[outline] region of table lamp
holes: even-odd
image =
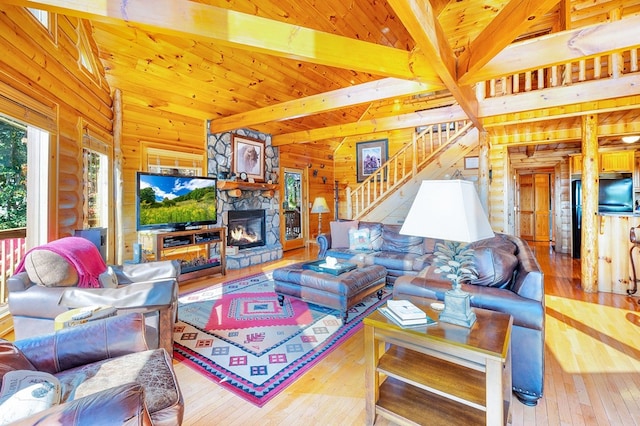
[[[318,222],[318,236],[321,232],[321,217],[322,213],[329,213],[330,210],[326,201],[325,197],[316,197],[314,200],[311,211],[311,213],[319,213]]]
[[[445,240],[444,244],[440,243],[436,245],[435,260],[436,272],[442,273],[444,277],[452,281],[452,290],[446,291],[444,300],[445,308],[439,317],[440,321],[471,327],[475,323],[476,317],[470,306],[470,295],[461,289],[461,284],[477,277],[474,262],[473,248],[468,247],[468,243],[495,236],[483,209],[473,183],[469,181],[459,180],[424,180],[421,185],[402,227],[400,233],[406,235],[435,238]]]

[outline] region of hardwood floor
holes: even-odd
[[[545,394],[536,407],[527,407],[512,398],[512,425],[640,425],[640,308],[637,297],[608,294],[585,294],[580,287],[580,264],[568,256],[557,254],[546,244],[531,244],[545,273],[546,313]],[[365,423],[364,402],[364,365],[363,334],[361,330],[332,352],[314,367],[262,408],[258,408],[216,385],[180,362],[174,364],[185,400],[185,425],[361,425]],[[229,272],[227,276],[199,280],[181,286],[181,292],[188,292],[220,281],[275,268],[287,263],[315,257],[316,251],[313,247],[287,252],[282,260],[268,265]],[[378,419],[377,425],[391,425],[385,419]]]

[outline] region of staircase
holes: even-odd
[[[353,190],[347,187],[347,218],[360,219],[366,216],[367,220],[388,223],[402,223],[419,187],[419,182],[439,175],[466,154],[472,151],[477,146],[478,132],[469,121],[441,123],[429,127],[415,134],[410,143],[406,145],[370,176]],[[448,149],[455,145],[456,149]]]

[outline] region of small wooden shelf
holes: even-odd
[[[254,183],[241,181],[237,181],[219,180],[217,184],[218,189],[223,190],[232,190],[236,189],[245,190],[255,191],[270,190],[274,190],[278,188],[278,184],[258,183]]]

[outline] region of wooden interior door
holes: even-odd
[[[550,189],[551,177],[550,173],[534,173],[532,174],[523,174],[519,175],[519,210],[520,236],[525,239],[535,241],[551,241],[551,193]]]
[[[307,227],[307,218],[305,205],[307,196],[305,192],[305,170],[292,168],[284,168],[281,176],[282,212],[280,216],[281,243],[283,247],[283,251],[304,247],[305,243],[305,234]]]
[[[533,175],[519,175],[519,203],[520,235],[523,239],[533,240],[535,227],[535,217],[534,213],[535,207],[535,192],[534,188]]]
[[[535,191],[534,198],[534,206],[535,224],[533,240],[536,241],[551,241],[550,223],[551,212],[550,181],[550,174],[546,173],[542,173],[540,174],[534,174],[534,187]]]

